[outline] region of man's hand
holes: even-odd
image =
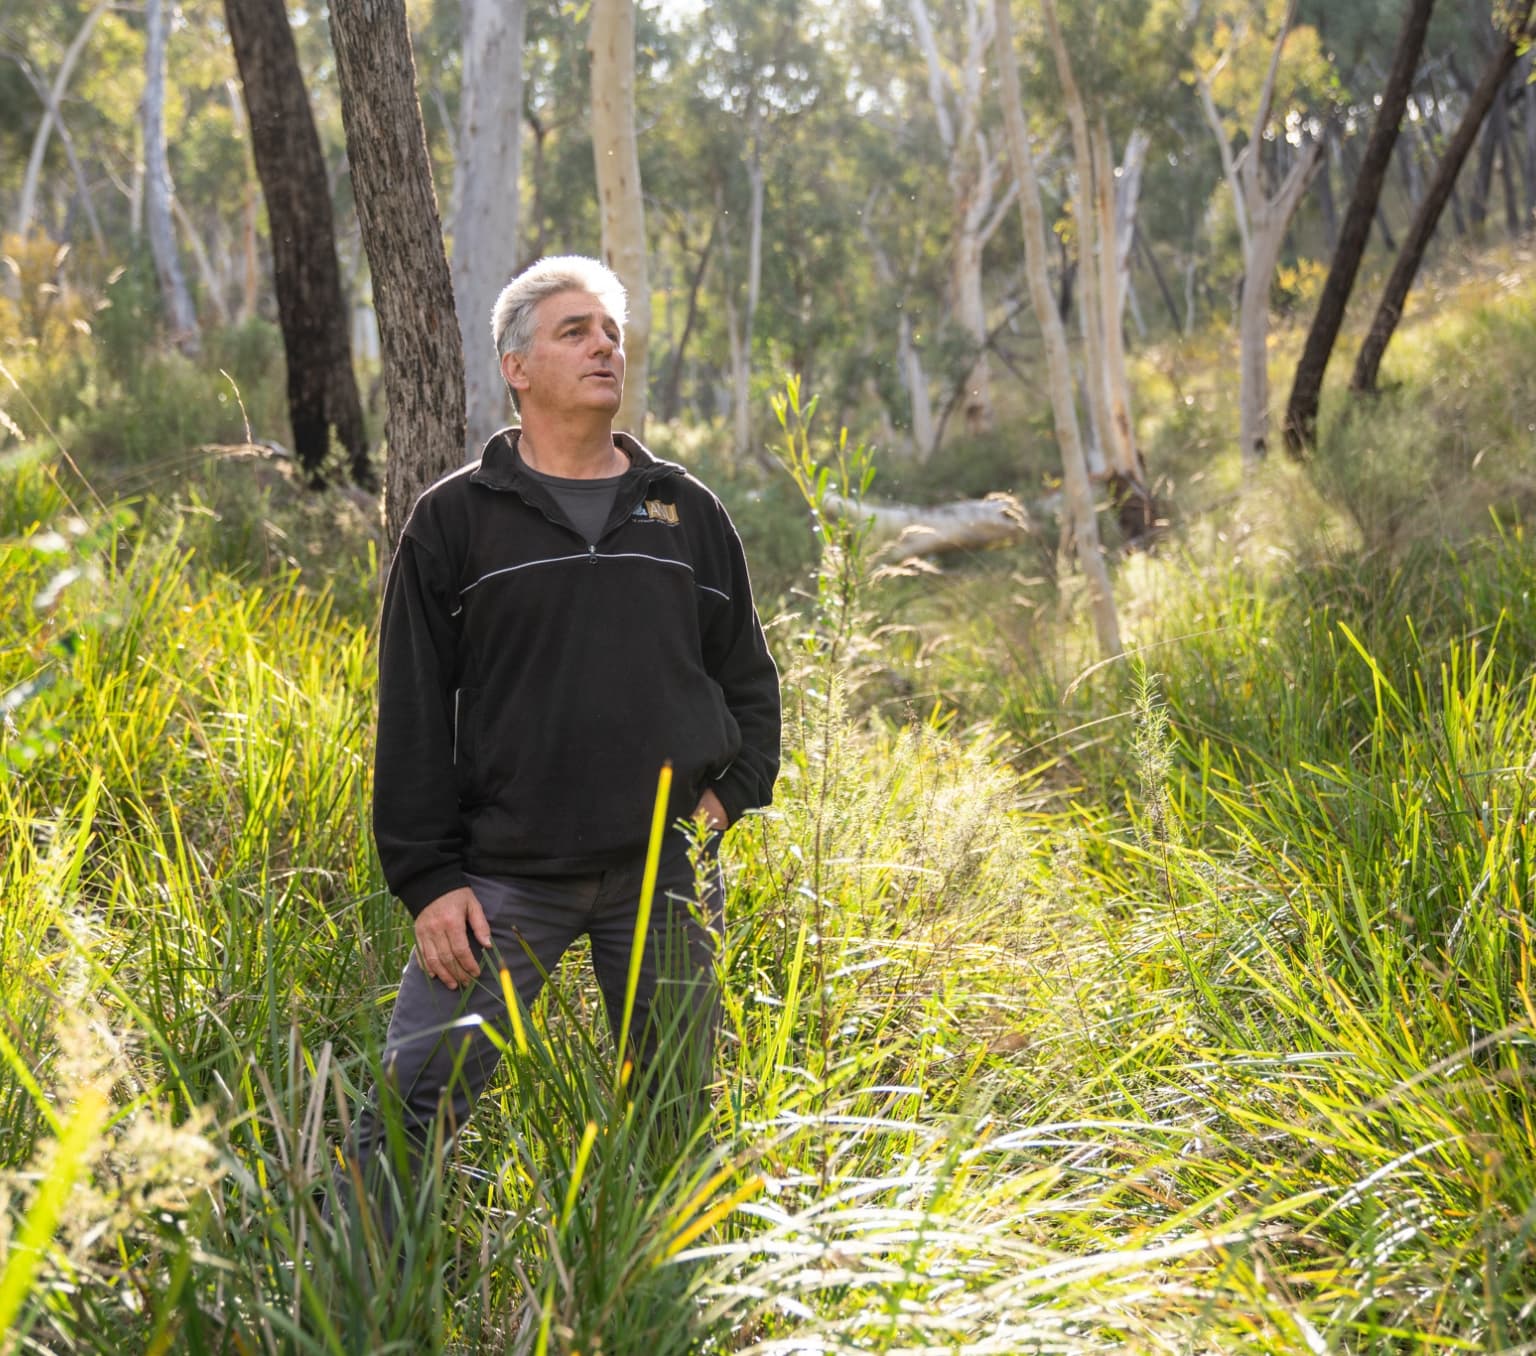
[[[470,931],[485,948],[491,944],[491,933],[481,905],[471,888],[461,887],[438,897],[417,916],[414,926],[418,958],[426,972],[452,990],[473,982],[481,971],[469,944]]]
[[[707,828],[713,831],[723,831],[729,826],[729,820],[723,805],[716,794],[712,789],[705,789],[693,814],[693,818],[703,820]]]

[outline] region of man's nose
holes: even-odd
[[[600,328],[595,332],[594,347],[597,352],[605,355],[612,352],[616,345],[616,341],[605,331]]]

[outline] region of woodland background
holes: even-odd
[[[1126,0],[882,0],[644,5],[16,3],[0,9],[0,1200],[0,1352],[1536,1351],[1536,1152],[1531,861],[1536,860],[1536,573],[1527,527],[1536,489],[1536,105],[1527,4]],[[555,251],[607,252],[627,278],[642,267],[626,419],[718,489],[742,531],[787,695],[785,770],[773,807],[732,831],[721,1092],[705,1124],[629,1098],[575,966],[512,1038],[505,1071],[436,1179],[404,1183],[401,1250],[322,1219],[319,1200],[375,1061],[409,931],[367,845],[378,574],[410,492],[505,419],[486,323],[493,292],[518,265]],[[1397,127],[1314,424],[1294,402],[1382,121]],[[432,192],[397,165],[376,177],[386,93],[405,89]],[[401,340],[457,340],[466,359],[399,362]],[[417,229],[390,266],[371,241]],[[299,82],[274,78],[289,33]]]

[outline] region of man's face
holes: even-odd
[[[620,327],[597,296],[587,291],[569,290],[546,297],[534,308],[534,336],[526,353],[503,355],[501,368],[509,385],[517,392],[525,418],[529,411],[562,415],[582,410],[615,414],[621,402],[625,365]]]

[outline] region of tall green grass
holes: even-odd
[[[1536,559],[1514,523],[1461,546],[1387,554],[1317,543],[1270,554],[1190,543],[1123,573],[1141,657],[1074,679],[1074,638],[949,581],[949,628],[894,629],[856,532],[817,515],[824,561],[805,609],[772,625],[786,677],[786,764],[774,805],[730,834],[719,1083],[706,1116],[619,1088],[596,993],[574,965],[528,1017],[473,1122],[432,1174],[396,1179],[399,1234],[322,1214],[351,1118],[373,1080],[393,983],[411,940],[367,846],[373,631],[366,587],[331,593],[279,555],[236,576],[199,547],[185,514],[143,505],[136,520],[71,508],[39,462],[8,466],[0,587],[0,1320],[0,1350],[92,1352],[955,1352],[1526,1351],[1536,1324],[1536,1010],[1531,1001]],[[807,496],[868,485],[856,449],[821,446],[794,391],[781,407],[787,456]]]

